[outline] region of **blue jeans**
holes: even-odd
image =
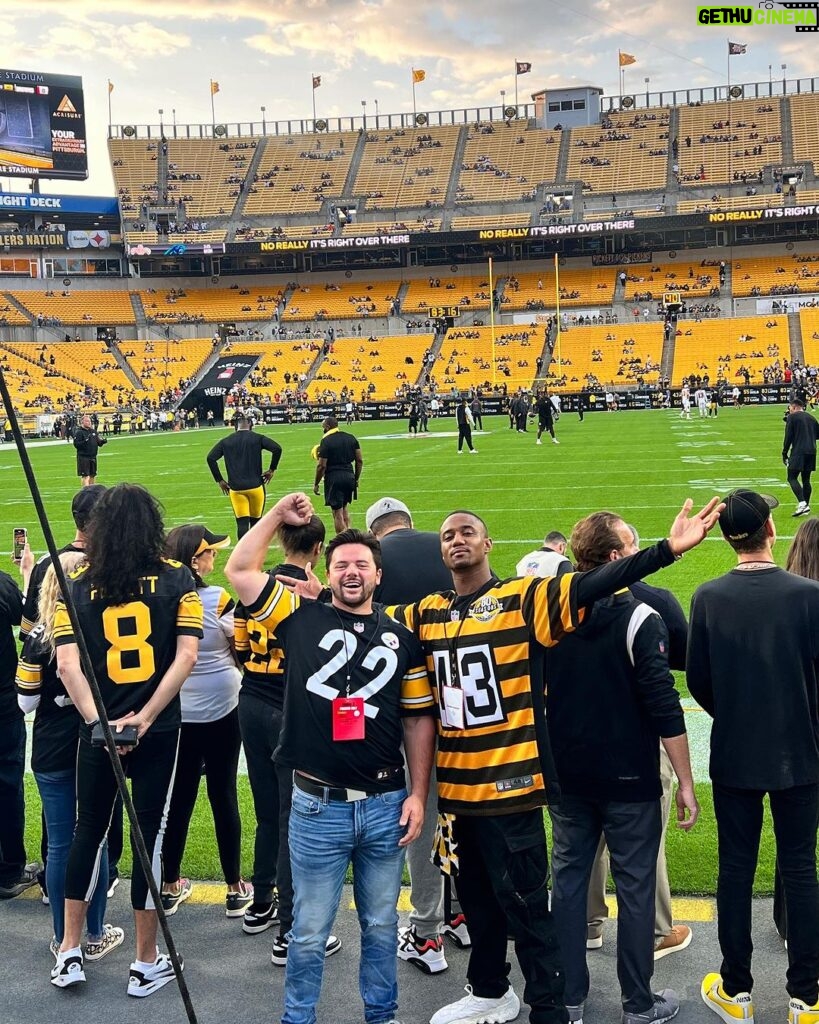
[[[47,827],[48,845],[46,865],[46,882],[53,922],[54,936],[58,942],[62,942],[64,930],[65,871],[76,823],[76,774],[73,768],[69,770],[49,773],[35,772],[35,778],[39,791]],[[87,919],[87,932],[90,939],[98,940],[102,935],[107,899],[108,877],[108,857],[106,848],[101,859],[98,881],[88,908]]]
[[[0,723],[0,885],[11,886],[20,879],[26,863],[26,853],[24,845],[24,825],[25,813],[23,780],[24,776],[26,733],[23,715],[18,714]]]
[[[324,966],[325,945],[337,913],[347,868],[352,862],[354,895],[361,929],[361,949],[359,983],[367,1024],[384,1024],[394,1018],[397,1008],[397,904],[404,861],[404,849],[397,845],[403,833],[399,821],[406,790],[399,790],[353,802],[328,801],[293,788],[289,838],[294,894],[294,920],[290,933],[285,982],[285,1009],[281,1024],[315,1024]]]

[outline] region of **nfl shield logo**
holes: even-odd
[[[353,627],[354,631],[361,634],[364,630],[364,623],[360,622],[354,622]]]
[[[451,621],[455,622],[460,620],[460,612],[456,610],[450,610],[450,617]]]

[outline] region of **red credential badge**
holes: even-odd
[[[364,699],[359,697],[340,697],[332,700],[332,729],[334,741],[364,740],[365,736],[365,722]]]

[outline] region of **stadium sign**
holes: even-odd
[[[88,176],[83,87],[81,77],[0,69],[0,174],[19,177],[85,180]]]
[[[62,232],[56,232],[36,233],[28,232],[26,233],[9,233],[0,234],[0,247],[27,248],[66,248],[66,235]]]
[[[119,216],[118,200],[114,197],[88,197],[35,194],[2,193],[0,197],[0,209],[15,209],[28,212],[86,213],[101,216]]]

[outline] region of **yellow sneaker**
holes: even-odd
[[[723,990],[721,976],[717,973],[709,973],[703,980],[701,987],[701,996],[705,1004],[728,1024],[736,1024],[741,1021],[745,1024],[754,1024],[754,1012],[752,1000],[750,993],[740,993],[730,998]],[[798,1024],[813,1024],[813,1020],[799,1020]]]
[[[789,1007],[788,1018],[789,1024],[819,1024],[819,1002],[811,1006],[798,999],[793,998],[789,1002]]]

